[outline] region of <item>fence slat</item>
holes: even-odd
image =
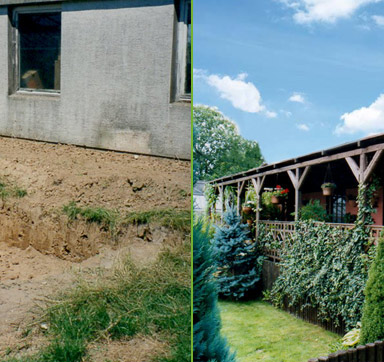
[[[384,347],[384,342],[382,341],[377,341],[375,342],[376,356],[376,362],[384,361],[384,355],[383,351]]]
[[[356,348],[357,350],[357,354],[358,362],[367,362],[366,357],[366,347],[361,345]]]
[[[366,345],[366,354],[367,362],[374,362],[376,361],[375,350],[375,345],[374,343],[370,343]]]

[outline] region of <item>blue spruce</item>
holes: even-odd
[[[214,249],[218,267],[217,279],[219,284],[219,292],[221,296],[238,300],[246,297],[256,292],[259,280],[260,281],[263,258],[257,243],[251,240],[248,226],[241,223],[241,218],[236,212],[235,208],[230,208],[224,215],[224,220],[225,224],[217,227],[214,239]]]
[[[193,321],[194,325],[193,330],[193,362],[235,362],[235,357],[230,352],[226,341],[220,334],[221,324],[217,301],[218,297],[216,283],[213,275],[215,271],[215,263],[212,254],[212,250],[209,237],[207,233],[202,231],[202,226],[200,222],[194,227],[193,242]]]

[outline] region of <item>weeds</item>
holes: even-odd
[[[119,227],[126,226],[130,224],[136,225],[153,223],[186,233],[189,233],[190,229],[190,212],[186,210],[168,209],[163,209],[147,211],[131,212],[123,216],[118,211],[97,207],[80,207],[73,201],[63,207],[63,212],[67,215],[70,220],[74,220],[81,216],[88,222],[101,224],[108,230],[112,231]]]
[[[9,198],[12,197],[21,198],[27,195],[27,191],[24,189],[17,186],[11,184],[2,180],[1,182],[0,180],[0,198],[4,201]]]
[[[63,206],[63,212],[67,215],[70,220],[75,220],[79,216],[83,217],[87,222],[92,223],[96,223],[104,226],[106,230],[112,231],[114,230],[119,218],[119,212],[110,210],[103,208],[97,208],[89,207],[81,208],[83,207],[78,207],[74,201],[73,201],[68,204]]]
[[[48,308],[42,321],[49,325],[47,336],[51,341],[50,345],[38,353],[25,359],[7,359],[2,362],[62,362],[78,362],[83,361],[87,354],[87,347],[90,342],[106,338],[111,339],[117,339],[139,335],[155,336],[169,345],[170,350],[167,356],[155,357],[154,361],[169,362],[186,362],[190,360],[190,258],[189,245],[185,245],[174,251],[166,251],[162,253],[154,264],[144,267],[136,267],[128,257],[114,271],[111,275],[101,277],[97,282],[81,281],[70,291],[56,298],[60,301]]]

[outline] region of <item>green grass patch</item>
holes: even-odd
[[[27,191],[24,189],[7,181],[3,180],[0,180],[0,198],[4,201],[9,198],[21,198],[27,195]]]
[[[73,201],[63,206],[63,211],[68,217],[72,221],[76,219],[80,216],[84,218],[87,222],[92,223],[96,223],[104,226],[106,230],[113,231],[118,223],[120,215],[117,211],[113,210],[106,209],[101,207],[80,207]]]
[[[114,271],[111,275],[98,277],[96,282],[81,281],[71,290],[55,298],[57,301],[45,311],[43,320],[49,327],[46,337],[51,341],[49,346],[34,355],[19,359],[15,358],[2,360],[8,362],[62,362],[78,362],[83,361],[87,354],[87,346],[90,342],[104,338],[117,339],[139,335],[156,336],[171,347],[167,357],[154,357],[154,361],[169,362],[186,362],[190,361],[190,245],[185,245],[174,251],[166,251],[161,253],[157,261],[152,265],[144,267],[136,267],[130,259],[126,259]]]
[[[126,226],[130,224],[134,224],[136,225],[153,223],[186,233],[190,232],[190,211],[186,210],[168,209],[161,209],[148,211],[130,212],[124,215],[115,210],[111,210],[99,207],[80,207],[73,201],[63,206],[63,212],[67,215],[70,220],[75,220],[80,216],[88,222],[97,223],[104,226],[108,230],[114,230],[119,227]]]
[[[340,336],[301,320],[262,301],[242,302],[219,302],[223,327],[222,332],[227,338],[232,349],[236,352],[237,362],[253,362],[257,361],[274,362],[305,362],[312,358],[331,354],[332,346],[340,340]]]
[[[127,214],[124,219],[124,223],[131,224],[143,224],[156,223],[161,225],[167,227],[184,232],[189,232],[191,220],[190,211],[186,210],[170,209],[161,209],[157,210],[135,212],[132,212]]]

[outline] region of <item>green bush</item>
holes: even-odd
[[[327,213],[326,209],[322,206],[319,200],[310,200],[307,205],[306,205],[300,208],[299,215],[300,220],[308,220],[323,221],[327,221]]]
[[[280,307],[285,299],[292,305],[305,305],[317,307],[319,320],[331,320],[337,325],[342,320],[348,328],[352,328],[360,321],[364,299],[364,290],[368,275],[369,258],[364,253],[364,248],[367,244],[367,236],[363,228],[357,227],[352,230],[344,230],[332,227],[326,224],[315,224],[313,220],[308,221],[297,221],[296,226],[296,231],[290,240],[286,240],[287,247],[282,254],[281,273],[274,285],[270,295],[271,301]]]
[[[231,354],[225,339],[220,335],[221,324],[218,306],[218,292],[216,283],[213,275],[216,271],[209,234],[203,230],[203,225],[200,220],[194,227],[193,257],[193,284],[194,288],[193,299],[193,336],[193,346],[194,362],[212,361],[225,362],[234,362],[234,355]]]
[[[369,271],[369,277],[365,291],[365,302],[363,310],[361,338],[363,344],[375,342],[377,340],[384,340],[384,239],[380,239],[377,250],[377,253]]]

